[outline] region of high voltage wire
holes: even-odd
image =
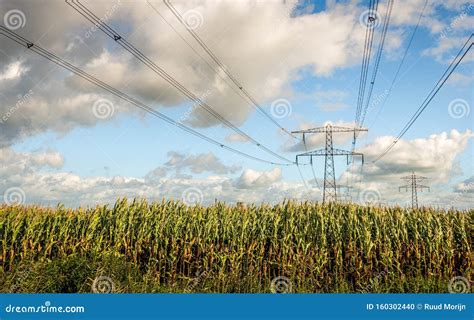
[[[0,33],[11,40],[56,64],[68,70],[87,81],[105,90],[121,99],[130,103],[154,116],[163,120],[171,124],[210,143],[237,154],[244,157],[254,160],[274,165],[288,166],[289,164],[277,163],[256,157],[223,144],[193,129],[174,120],[119,90],[96,78],[75,66],[28,40],[22,37],[5,27],[0,26]]]
[[[358,94],[356,111],[355,120],[355,126],[361,127],[359,124],[360,115],[361,113],[365,95],[365,91],[368,74],[369,66],[371,55],[374,33],[375,25],[371,27],[370,23],[376,23],[377,16],[377,12],[379,0],[370,0],[369,5],[366,29],[362,62],[359,84],[359,89]],[[354,152],[356,143],[357,136],[355,133],[352,144],[352,152]],[[352,162],[351,166],[353,167],[354,163]],[[374,14],[374,17],[370,16]]]
[[[65,0],[69,5],[103,32],[157,74],[178,90],[184,95],[226,126],[238,134],[244,137],[249,141],[261,149],[279,159],[291,164],[294,162],[271,150],[234,125],[217,112],[211,107],[190,91],[170,75],[164,70],[157,65],[139,50],[126,40],[118,33],[77,0]]]
[[[320,188],[318,181],[316,177],[316,174],[314,169],[313,160],[311,156],[310,158],[310,164],[313,177],[315,183],[318,188]],[[303,139],[302,139],[304,147],[306,152],[308,152],[308,151],[306,143],[305,135],[303,133]]]
[[[364,48],[360,79],[359,84],[359,89],[357,103],[355,122],[358,126],[359,121],[365,94],[365,90],[367,79],[369,65],[371,54],[373,39],[374,31],[375,27],[371,27],[367,24],[365,40],[364,43]],[[378,6],[378,0],[370,0],[369,4],[368,19],[367,23],[371,22],[375,23],[375,20],[370,21],[370,19],[377,19],[376,15]],[[371,13],[375,15],[375,17],[370,17]],[[355,138],[353,143],[355,145]]]
[[[252,106],[258,111],[266,117],[276,126],[285,133],[293,138],[297,139],[297,137],[278,123],[275,119],[266,112],[250,94],[236,78],[232,74],[220,60],[206,44],[196,33],[193,29],[189,27],[183,17],[179,12],[172,4],[170,0],[163,0],[164,4],[167,6],[177,19],[185,28],[189,33],[199,44],[206,52],[211,58],[229,78],[242,93],[252,102]]]
[[[210,64],[208,60],[203,57],[190,43],[187,39],[183,37],[180,33],[160,12],[151,2],[147,0],[148,5],[158,14],[161,18],[180,38],[202,61],[220,78],[228,85],[231,90],[239,96],[245,101],[248,102],[246,97],[244,96],[242,92],[237,89],[230,83],[228,79],[219,72],[215,67]]]
[[[433,88],[429,93],[415,113],[401,131],[396,138],[376,159],[371,162],[375,163],[388,153],[403,136],[410,128],[433,99],[463,59],[472,47],[474,43],[471,39],[473,38],[474,34],[471,34],[458,53]],[[465,49],[469,42],[472,42],[466,50]],[[464,50],[466,51],[463,53]]]
[[[398,76],[400,72],[408,53],[413,41],[415,35],[417,31],[419,26],[425,10],[428,2],[428,0],[425,0],[425,2],[421,12],[420,13],[417,23],[412,33],[409,41],[406,48],[400,63],[393,78],[389,88],[386,95],[385,96],[383,101],[380,106],[373,122],[374,123],[376,122],[393,88],[395,84],[398,79]]]
[[[364,106],[360,121],[359,120],[359,125],[361,128],[364,122],[369,104],[372,94],[377,74],[386,37],[393,7],[393,0],[389,0],[387,6],[386,15],[385,15],[383,28],[377,53],[374,67],[367,97],[365,106]]]

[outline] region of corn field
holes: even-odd
[[[32,206],[0,206],[0,291],[5,292],[91,292],[91,285],[98,276],[107,276],[114,282],[114,292],[227,292],[246,293],[271,292],[273,279],[285,279],[291,292],[447,292],[450,279],[458,275],[472,280],[473,258],[472,254],[474,210],[456,211],[441,211],[430,208],[414,210],[397,207],[375,207],[350,204],[335,204],[299,203],[288,201],[275,205],[252,205],[245,208],[218,203],[208,207],[186,205],[177,201],[148,202],[144,200],[119,199],[113,207],[103,206],[75,209]]]

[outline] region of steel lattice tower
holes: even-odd
[[[332,130],[326,130],[325,149],[326,152],[325,157],[325,161],[324,184],[324,188],[323,203],[326,199],[330,201],[336,201],[337,199],[336,193],[337,194],[335,177],[334,160],[334,153],[332,135]],[[326,127],[330,129],[330,126]]]
[[[337,190],[334,165],[334,156],[347,156],[347,163],[349,163],[349,156],[362,156],[362,164],[364,159],[362,153],[360,153],[338,149],[333,147],[333,133],[352,133],[356,136],[356,132],[369,130],[362,128],[354,128],[334,126],[328,123],[325,127],[321,127],[304,130],[294,131],[291,133],[301,133],[303,136],[303,141],[305,144],[305,136],[308,134],[325,133],[325,148],[296,155],[296,162],[299,163],[299,157],[310,157],[310,161],[312,164],[312,156],[325,156],[324,188],[323,193],[323,203],[328,202],[337,202]]]
[[[412,175],[400,178],[406,181],[407,184],[399,187],[399,191],[404,188],[407,192],[409,188],[411,188],[412,198],[412,209],[417,209],[418,207],[418,200],[417,193],[418,189],[422,192],[424,188],[428,189],[429,192],[430,188],[428,186],[422,185],[418,182],[420,182],[429,178],[419,176],[415,176],[417,175],[413,172],[412,171]]]

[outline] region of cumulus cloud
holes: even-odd
[[[474,176],[471,176],[471,177],[463,181],[455,186],[455,190],[456,192],[465,193],[474,193]]]
[[[312,199],[314,195],[303,188],[300,182],[281,182],[281,169],[267,171],[245,170],[241,176],[235,178],[216,174],[202,178],[169,173],[175,169],[169,163],[152,170],[143,177],[130,177],[122,176],[106,177],[102,176],[88,177],[83,177],[75,173],[61,171],[64,160],[58,153],[50,151],[46,152],[19,152],[9,149],[0,149],[0,156],[3,166],[0,170],[0,195],[6,196],[10,188],[19,188],[25,193],[25,203],[49,204],[54,205],[61,202],[69,206],[83,206],[112,203],[120,197],[126,197],[133,198],[140,197],[152,200],[171,199],[182,199],[190,189],[199,194],[203,204],[211,204],[216,198],[233,204],[238,201],[253,202],[279,202],[286,198],[299,199],[303,198]],[[176,162],[176,157],[172,157],[170,162]],[[178,167],[183,160],[177,160]],[[216,171],[225,170],[221,168]]]
[[[450,194],[449,185],[452,179],[461,175],[456,158],[466,150],[469,139],[473,137],[472,131],[459,132],[453,129],[450,133],[443,132],[424,138],[409,140],[400,140],[394,148],[384,157],[374,163],[370,162],[377,157],[393,141],[394,137],[380,137],[370,144],[360,149],[366,156],[366,164],[362,167],[358,165],[354,165],[341,175],[340,182],[351,181],[360,192],[356,201],[364,203],[366,199],[375,196],[376,202],[387,202],[405,204],[409,204],[410,195],[399,191],[397,187],[406,184],[400,179],[414,172],[417,176],[425,176],[429,178],[425,183],[431,187],[431,192],[425,192],[420,198],[424,204],[435,204],[465,207],[471,202],[465,193],[460,196]],[[453,197],[457,197],[455,203],[451,205]],[[465,185],[459,184],[455,189]]]
[[[202,17],[196,31],[234,75],[262,105],[269,103],[291,89],[291,82],[297,78],[298,69],[306,68],[315,76],[330,76],[335,70],[360,63],[364,40],[365,30],[359,22],[360,14],[367,8],[355,0],[341,4],[334,1],[327,2],[325,10],[311,13],[311,8],[297,5],[297,1],[198,1],[175,3],[176,9],[182,13],[192,9]],[[47,4],[22,0],[3,0],[1,13],[2,17],[8,10],[17,9],[25,14],[25,25],[16,31],[26,38],[34,41],[115,87],[124,88],[135,97],[158,107],[175,107],[189,102],[165,81],[116,44],[61,0],[52,0]],[[123,1],[84,1],[82,1],[99,17],[103,18],[132,43],[197,96],[203,99],[219,113],[237,126],[243,124],[255,110],[238,95],[238,88],[229,86],[223,70],[208,66],[180,37],[193,41],[162,2],[153,3],[166,22],[145,1],[131,4]],[[24,49],[4,37],[0,37],[0,63],[6,67],[0,73],[0,86],[10,93],[0,99],[0,115],[17,102],[17,97],[31,90],[35,91],[35,99],[9,118],[10,124],[2,124],[2,145],[6,146],[24,138],[49,130],[69,130],[76,126],[92,126],[100,121],[90,116],[90,101],[83,96],[105,95],[99,89],[49,63],[41,57],[25,53]],[[424,1],[405,0],[395,6],[391,21],[395,30],[415,24]],[[449,21],[440,22],[437,7],[461,13],[467,9],[460,2],[438,1],[426,10],[422,27],[430,27],[432,32],[438,32],[449,25]],[[196,127],[214,126],[220,122],[199,107],[191,108],[187,122]],[[453,30],[453,37],[446,37],[439,42],[439,48],[431,48],[427,54],[439,55],[458,43],[457,33],[471,17],[467,16]],[[395,32],[387,44],[386,53],[399,48],[406,33]],[[340,109],[345,106],[342,101],[321,101],[321,107],[328,110]],[[63,101],[78,103],[75,107],[63,109]],[[133,112],[134,107],[128,106],[116,112]],[[6,87],[1,83],[13,78]],[[385,12],[384,2],[379,11]],[[168,26],[172,24],[179,35]]]
[[[59,202],[72,206],[112,203],[119,197],[141,197],[156,201],[164,198],[182,199],[187,190],[197,190],[203,204],[210,204],[216,199],[232,203],[239,201],[260,203],[265,202],[274,203],[288,199],[321,201],[321,189],[313,187],[307,189],[301,181],[284,181],[281,168],[264,171],[246,169],[239,175],[235,177],[214,172],[207,167],[195,166],[189,159],[208,159],[217,163],[217,172],[229,172],[229,166],[221,167],[214,156],[206,154],[184,156],[179,153],[170,153],[169,159],[162,165],[150,171],[142,177],[119,176],[109,177],[104,176],[84,177],[72,172],[61,171],[65,159],[55,151],[19,152],[9,148],[2,148],[0,152],[0,160],[3,165],[0,169],[0,193],[4,194],[11,188],[21,188],[25,194],[27,203],[54,204]],[[444,133],[432,135],[426,138],[407,141],[400,145],[401,149],[374,164],[368,164],[362,168],[356,165],[341,175],[337,183],[344,186],[348,181],[353,187],[351,193],[353,201],[363,203],[367,201],[410,205],[410,193],[398,192],[398,186],[405,183],[399,178],[409,174],[414,170],[416,174],[431,178],[425,183],[431,187],[431,192],[419,193],[420,204],[462,207],[472,207],[473,203],[471,186],[473,182],[473,176],[456,184],[449,190],[449,177],[460,176],[459,172],[452,173],[456,168],[456,158],[466,147],[466,141],[473,135],[469,130],[463,133],[453,130],[450,134]],[[367,146],[365,152],[372,154],[383,149],[386,143],[383,139]],[[424,157],[411,156],[408,151],[412,152],[421,144],[428,151]],[[180,171],[194,171],[211,173],[204,177],[181,174]],[[443,149],[449,149],[450,156],[443,155]],[[307,168],[302,168],[307,178],[310,173]],[[397,157],[403,157],[402,161],[397,161]]]
[[[472,75],[466,75],[462,73],[456,72],[454,72],[450,77],[447,83],[454,86],[464,86],[466,87],[470,85],[474,79],[474,76]]]
[[[192,173],[198,174],[206,172],[210,172],[218,174],[223,174],[234,173],[242,168],[237,165],[226,165],[212,153],[206,153],[194,155],[186,155],[182,153],[172,151],[168,153],[169,160],[163,165],[178,172],[188,169]]]
[[[394,174],[407,173],[413,171],[423,174],[431,174],[436,182],[447,182],[450,178],[455,165],[456,158],[466,149],[469,139],[474,136],[471,130],[467,130],[463,133],[453,129],[450,133],[444,132],[437,134],[433,134],[426,138],[422,138],[411,140],[400,140],[390,152],[373,165],[367,167],[365,175],[373,179],[384,178],[388,175]],[[378,137],[373,143],[360,149],[364,154],[368,162],[376,158],[390,145],[394,138],[390,136]]]
[[[64,163],[64,158],[59,153],[51,151],[34,153],[22,152],[17,152],[10,148],[0,148],[0,160],[2,164],[0,168],[0,176],[5,178],[8,176],[20,176],[25,173],[29,172],[33,172],[38,169],[46,167],[55,168],[57,169],[62,167]]]
[[[240,189],[252,188],[255,189],[266,187],[281,179],[281,168],[274,168],[273,170],[265,172],[261,172],[249,169],[244,170],[240,177],[235,181],[235,186]]]
[[[19,78],[29,70],[28,68],[23,66],[21,61],[15,61],[5,66],[4,70],[0,70],[0,82],[3,81],[17,79]]]
[[[269,103],[288,89],[298,69],[309,66],[315,75],[327,76],[337,69],[359,63],[364,33],[356,13],[363,10],[353,1],[345,4],[328,3],[326,10],[318,13],[298,15],[291,13],[296,2],[199,1],[194,3],[176,3],[176,8],[182,13],[190,9],[197,11],[204,19],[196,31],[235,76],[261,104]],[[2,14],[11,9],[21,10],[25,15],[25,26],[16,31],[26,38],[37,42],[45,48],[83,68],[88,72],[115,87],[124,88],[134,96],[148,103],[163,107],[179,106],[188,101],[165,81],[108,38],[61,0],[52,0],[47,6],[40,2],[7,0],[2,2]],[[220,114],[237,126],[245,122],[254,109],[237,94],[238,89],[229,86],[222,70],[211,68],[193,52],[167,24],[171,22],[182,37],[190,38],[162,2],[154,3],[154,7],[162,14],[166,22],[145,2],[131,4],[119,1],[83,2],[100,17],[104,17],[120,33],[198,97],[202,98]],[[93,126],[99,121],[90,116],[90,100],[84,96],[105,95],[98,88],[56,67],[42,58],[33,54],[25,55],[23,48],[4,37],[0,37],[1,51],[0,62],[12,68],[2,72],[3,77],[15,75],[20,80],[8,86],[9,95],[0,102],[0,114],[16,102],[17,96],[31,90],[35,91],[35,99],[9,118],[10,124],[3,124],[4,137],[3,145],[9,145],[19,140],[47,130],[69,130],[75,126]],[[196,127],[214,126],[220,122],[199,107],[191,109],[187,122]],[[18,72],[18,56],[25,60],[20,64],[29,74]],[[64,112],[63,101],[75,104]],[[118,111],[130,112],[134,107],[128,106]]]
[[[247,142],[248,140],[248,138],[239,134],[235,133],[237,134],[230,134],[225,137],[225,140],[228,142]]]

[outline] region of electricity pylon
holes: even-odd
[[[430,191],[430,188],[427,186],[419,184],[421,182],[427,179],[429,179],[428,178],[420,176],[416,176],[414,172],[409,176],[403,177],[401,179],[406,181],[407,184],[399,187],[399,191],[404,188],[407,192],[409,188],[411,188],[412,198],[412,209],[417,209],[418,207],[418,202],[417,193],[418,189],[422,192],[424,187]]]
[[[297,131],[293,131],[294,134],[301,133],[303,136],[303,141],[305,144],[306,135],[309,134],[325,133],[325,148],[296,155],[296,162],[299,163],[299,157],[309,157],[312,163],[312,156],[325,156],[325,162],[324,184],[323,199],[323,203],[331,201],[337,201],[337,197],[334,164],[334,156],[347,156],[347,162],[349,165],[349,156],[361,156],[363,164],[364,159],[362,153],[337,149],[333,147],[333,133],[350,132],[356,136],[356,132],[369,130],[362,128],[354,128],[335,126],[330,125],[332,124],[328,124],[324,127],[321,127]]]

